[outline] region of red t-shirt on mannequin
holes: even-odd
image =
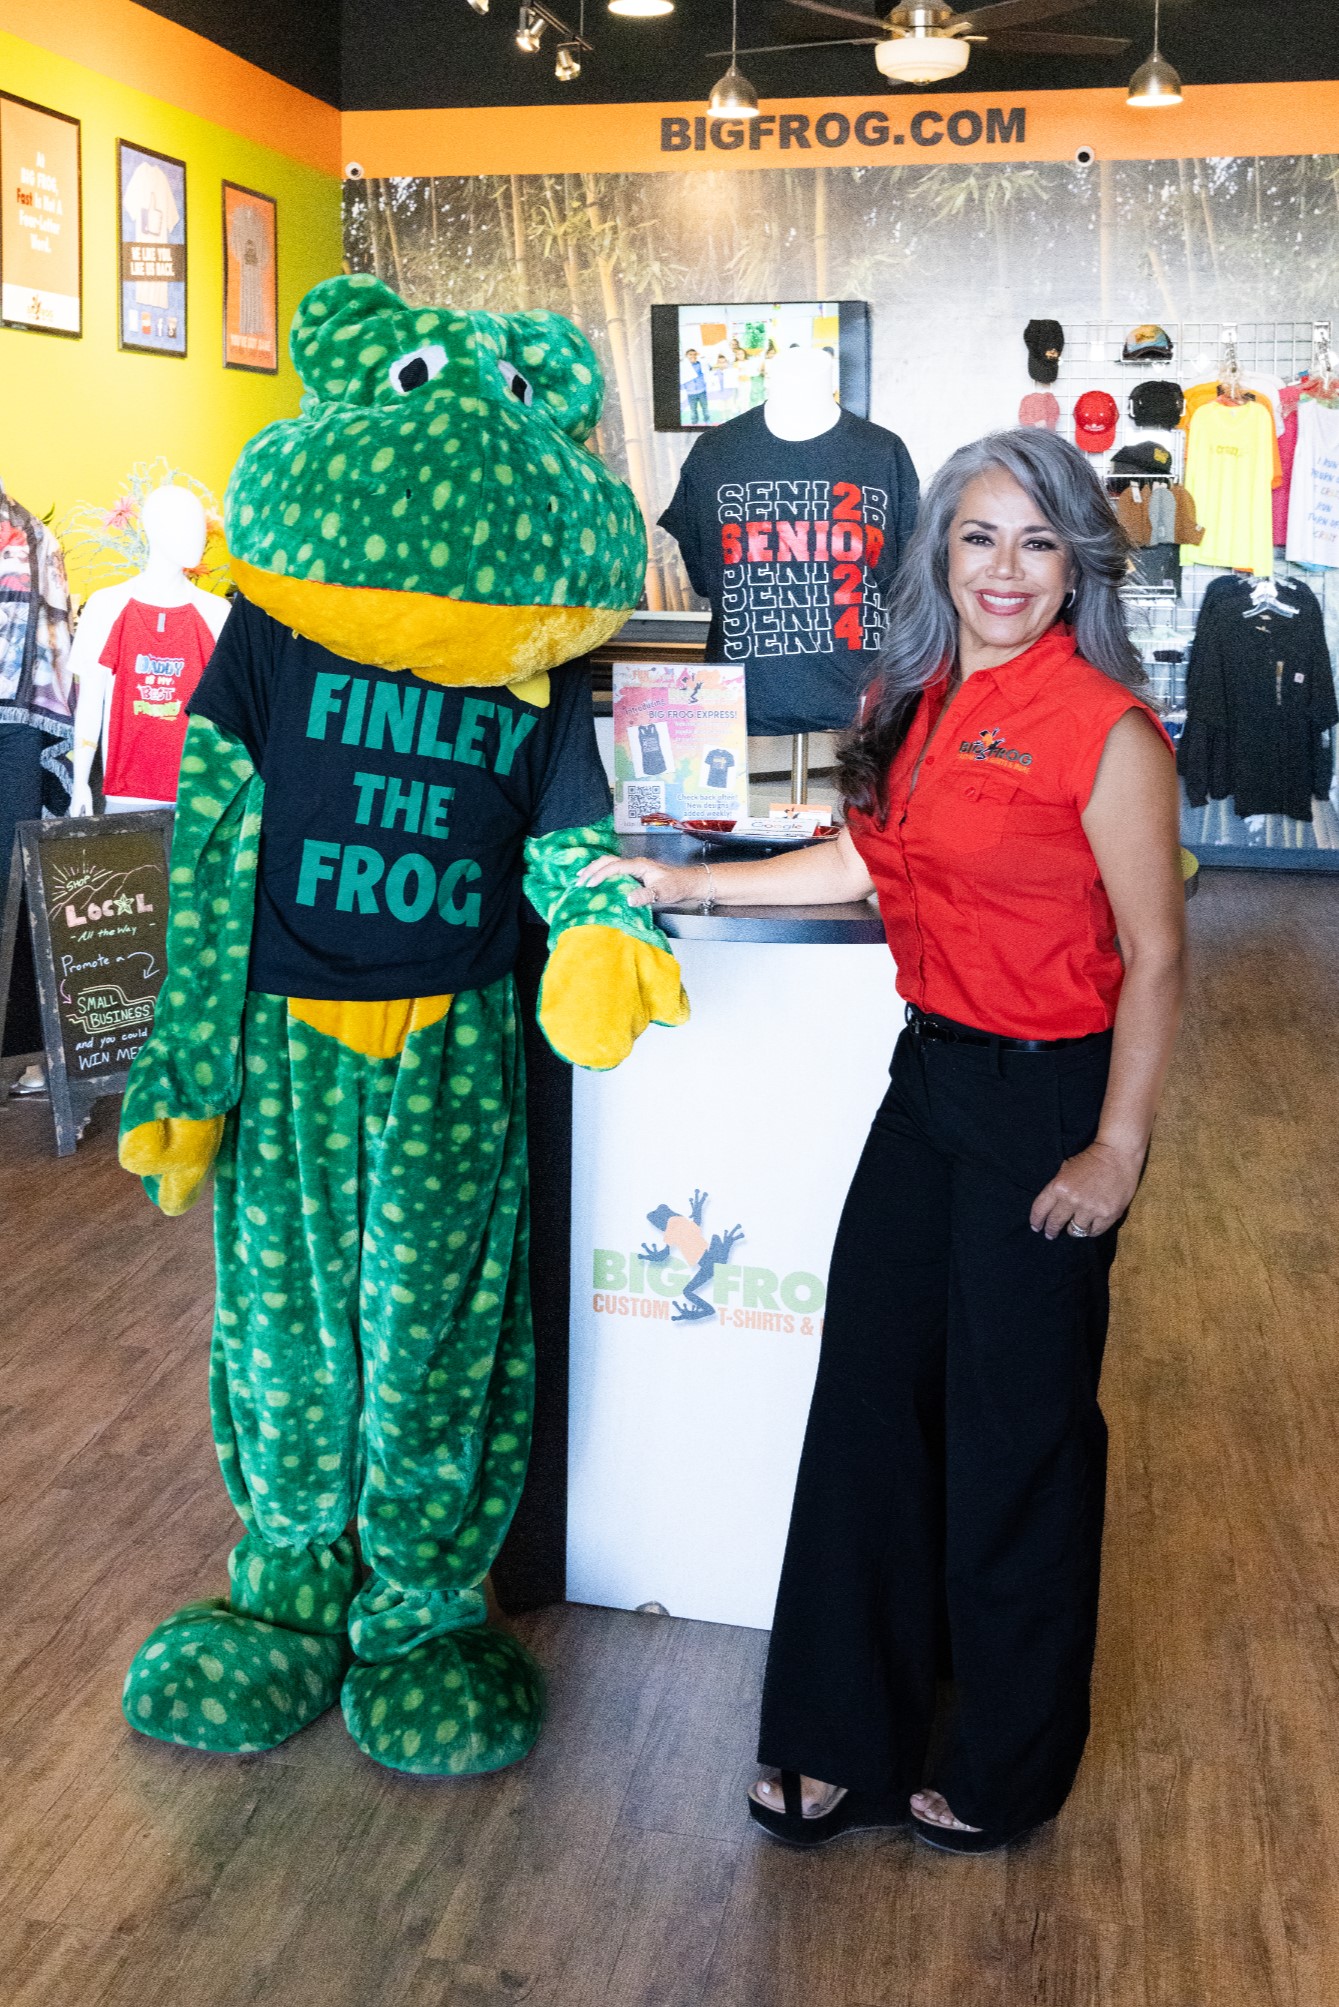
[[[130,600],[118,616],[99,660],[113,675],[104,789],[107,796],[174,802],[177,794],[179,769],[187,722],[186,707],[214,647],[214,636],[194,605],[158,608]]]

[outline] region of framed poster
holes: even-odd
[[[81,132],[79,120],[0,92],[0,323],[78,338],[82,333]]]
[[[226,181],[222,184],[224,273],[224,367],[277,374],[278,361],[277,208],[274,198]]]
[[[175,356],[186,355],[186,168],[181,160],[118,139],[119,347]]]

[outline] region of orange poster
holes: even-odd
[[[78,120],[0,93],[0,319],[10,325],[77,336],[82,333],[81,262],[80,127]]]
[[[228,182],[223,182],[224,294],[224,366],[274,374],[278,368],[278,309],[276,204],[274,199]]]

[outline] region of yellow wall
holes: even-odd
[[[0,88],[81,119],[83,155],[84,334],[79,340],[0,327],[0,478],[9,492],[40,516],[55,506],[57,521],[76,499],[111,504],[130,465],[162,455],[221,494],[241,445],[264,424],[295,412],[301,388],[286,353],[286,332],[298,299],[313,283],[342,269],[339,179],[11,34],[0,34]],[[187,162],[188,354],[183,359],[118,350],[116,139],[122,137]],[[274,378],[222,368],[222,178],[274,195],[278,204],[280,371]],[[209,44],[200,43],[200,65],[213,61]],[[82,591],[95,581],[75,578]]]

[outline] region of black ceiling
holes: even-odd
[[[344,110],[676,100],[703,97],[725,63],[707,53],[729,45],[730,0],[681,0],[668,18],[623,21],[607,13],[605,0],[586,0],[586,32],[596,49],[574,83],[554,79],[552,30],[536,56],[524,56],[513,47],[518,0],[495,0],[482,18],[461,0],[273,0],[142,0],[151,7]],[[1339,41],[1333,0],[1162,0],[1163,48],[1188,85],[1339,78]],[[968,73],[940,89],[997,91],[1120,86],[1147,52],[1151,36],[1152,0],[1102,0],[1039,28],[1128,36],[1132,47],[1121,57],[1095,59],[992,54],[988,43],[973,48]],[[763,96],[877,95],[885,89],[869,50],[856,48],[759,55],[743,64]],[[739,0],[741,46],[847,30],[777,0]],[[554,11],[575,25],[581,0],[552,0]],[[864,11],[870,0],[842,0]]]

